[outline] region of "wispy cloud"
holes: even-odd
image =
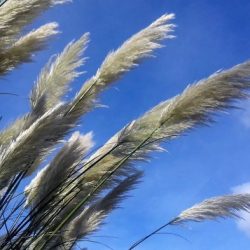
[[[240,219],[236,220],[237,225],[239,229],[240,230],[245,233],[249,238],[250,236],[250,213],[243,211],[242,210],[239,214],[239,216],[243,219]],[[250,182],[249,182],[239,185],[232,188],[232,192],[235,194],[250,193]],[[248,126],[250,129],[250,109],[249,112],[249,118],[248,122],[249,122]]]

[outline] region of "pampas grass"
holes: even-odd
[[[215,110],[223,110],[230,107],[233,100],[247,97],[243,91],[249,88],[250,63],[246,62],[231,69],[212,76],[186,88],[182,94],[159,104],[140,118],[127,125],[127,126],[115,135],[100,149],[90,158],[83,168],[85,173],[81,181],[85,187],[83,189],[87,191],[96,185],[105,174],[109,173],[108,185],[111,185],[112,180],[127,173],[131,167],[131,161],[148,159],[148,154],[152,151],[161,151],[160,142],[172,139],[182,134],[199,125],[204,125],[209,123],[212,119],[212,115]],[[101,158],[92,169],[92,160]],[[220,91],[216,90],[220,87]],[[118,171],[123,168],[124,170]]]
[[[230,69],[211,76],[195,85],[189,87],[180,95],[160,104],[148,112],[142,117],[127,126],[117,134],[109,141],[87,161],[83,168],[83,172],[76,182],[75,186],[80,188],[83,192],[78,192],[74,199],[77,199],[76,205],[72,211],[66,213],[68,214],[62,222],[54,229],[52,234],[56,234],[73,218],[77,212],[85,207],[93,198],[96,199],[96,195],[101,193],[104,189],[112,187],[119,179],[128,174],[131,169],[131,161],[145,159],[150,151],[160,149],[159,142],[167,139],[171,139],[198,125],[204,125],[211,120],[211,114],[216,110],[223,110],[231,106],[230,103],[236,99],[245,98],[244,90],[246,90],[250,87],[249,82],[250,64],[247,62]],[[70,187],[68,193],[72,193],[74,188]],[[219,85],[221,91],[216,91]],[[125,167],[125,171],[118,171]]]
[[[31,169],[37,157],[38,156],[42,157],[45,153],[46,148],[55,143],[56,138],[61,132],[60,128],[58,128],[62,126],[55,119],[62,105],[59,105],[52,109],[47,112],[27,129],[20,134],[15,140],[10,143],[8,147],[3,147],[0,154],[0,167],[1,171],[0,178],[0,189],[5,187],[13,176],[17,174],[21,171],[26,171]],[[56,130],[57,132],[53,141],[51,135],[52,131]]]
[[[109,53],[95,75],[85,83],[73,101],[69,105],[69,110],[66,112],[72,116],[79,116],[88,111],[95,103],[96,96],[112,83],[120,78],[127,72],[136,66],[143,59],[150,56],[154,50],[159,48],[162,46],[158,43],[165,38],[171,39],[173,37],[172,33],[174,25],[169,23],[174,18],[174,14],[165,14],[146,28],[125,41],[123,45],[115,51]]]
[[[45,10],[54,5],[63,3],[68,1],[66,0],[46,0],[42,1],[36,0],[25,0],[21,1],[17,0],[8,0],[0,9],[0,27],[1,35],[0,42],[1,40],[0,50],[15,40],[25,26],[32,22],[33,20]]]
[[[250,194],[240,194],[238,195],[228,195],[216,197],[208,199],[189,208],[183,211],[175,218],[138,241],[131,246],[128,250],[132,250],[149,238],[168,226],[175,225],[183,224],[189,222],[189,221],[200,222],[207,220],[215,220],[219,218],[227,218],[234,217],[239,218],[238,211],[245,211],[250,212]]]
[[[30,95],[30,112],[20,117],[0,132],[0,185],[1,193],[0,204],[1,234],[0,249],[72,249],[79,240],[88,238],[102,226],[106,217],[125,199],[129,190],[133,189],[142,177],[143,171],[137,169],[136,164],[140,161],[148,161],[153,151],[163,151],[162,142],[168,141],[187,133],[191,130],[200,126],[211,124],[214,114],[228,109],[235,105],[235,101],[247,98],[250,85],[250,62],[245,62],[225,71],[221,71],[187,87],[182,93],[159,104],[137,119],[126,125],[101,147],[90,154],[90,150],[93,146],[92,132],[82,135],[78,132],[72,133],[85,113],[98,106],[98,96],[105,90],[120,79],[126,73],[139,65],[145,58],[152,57],[154,51],[162,47],[161,43],[163,39],[172,39],[175,26],[172,22],[175,14],[165,14],[126,41],[117,49],[110,52],[92,77],[85,81],[76,95],[70,100],[63,99],[69,91],[71,82],[82,75],[80,68],[85,62],[84,54],[89,40],[89,34],[85,33],[79,39],[68,44],[61,53],[51,58],[42,70],[35,83]],[[49,23],[26,34],[22,34],[23,28],[29,24],[43,11],[57,4],[69,2],[65,0],[26,1],[8,0],[0,9],[0,75],[4,75],[22,63],[31,61],[33,53],[45,48],[50,38],[58,33],[56,23]],[[214,198],[203,202],[183,212],[166,225],[177,225],[185,222],[236,216],[236,211],[250,209],[249,195],[236,195]],[[24,192],[18,195],[16,191],[25,183],[27,176],[31,176]],[[132,246],[133,248],[155,233],[155,231]],[[51,160],[44,164],[49,155]],[[57,147],[55,154],[50,156]]]
[[[25,192],[27,196],[26,205],[36,204],[45,197],[53,190],[61,183],[66,182],[67,178],[74,170],[86,153],[90,150],[93,145],[91,132],[90,134],[82,135],[81,136],[79,132],[75,132],[71,137],[65,144],[61,150],[51,162],[51,163],[38,172],[37,176],[33,179],[29,186],[25,187]]]
[[[21,63],[28,62],[32,60],[33,53],[37,51],[41,50],[46,46],[46,42],[54,35],[58,33],[57,28],[57,23],[49,23],[35,30],[34,30],[20,38],[10,47],[1,52],[0,53],[0,74],[4,74],[13,69]]]
[[[69,84],[77,77],[82,73],[76,71],[78,68],[84,64],[84,58],[82,58],[83,53],[86,48],[88,41],[88,33],[86,33],[78,40],[67,45],[63,52],[59,55],[43,69],[31,94],[31,103],[32,109],[36,109],[39,104],[41,99],[45,97],[45,110],[51,108],[59,102],[61,97],[67,92],[69,88]]]
[[[237,195],[231,195],[216,197],[209,199],[203,201],[203,202],[199,203],[188,209],[180,213],[170,224],[173,225],[185,223],[189,221],[201,222],[205,220],[214,220],[218,218],[238,217],[237,212],[242,211],[249,211],[250,207],[250,194],[239,194]]]
[[[0,9],[0,75],[4,74],[11,70],[17,66],[21,63],[26,62],[31,60],[31,55],[36,51],[40,50],[44,47],[46,39],[58,32],[55,31],[56,25],[55,23],[45,25],[32,32],[27,34],[20,38],[20,35],[23,29],[35,19],[39,15],[45,10],[54,5],[63,3],[68,1],[66,0],[46,0],[42,1],[34,0],[25,0],[21,1],[17,0],[7,0],[4,4]]]

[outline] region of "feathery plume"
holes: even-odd
[[[117,177],[124,174],[128,171],[127,167],[131,169],[131,161],[147,159],[149,151],[162,150],[159,144],[164,140],[172,139],[193,128],[198,125],[204,125],[211,121],[211,116],[213,112],[229,108],[234,100],[247,97],[246,92],[250,86],[250,61],[236,66],[226,71],[223,71],[188,87],[183,93],[171,99],[161,103],[141,117],[128,125],[109,140],[106,144],[90,157],[89,161],[84,166],[83,171],[86,171],[81,181],[86,188],[82,188],[88,193],[100,180],[105,173],[112,173],[115,182]],[[108,185],[113,182],[109,178]],[[95,158],[97,163],[93,164]]]
[[[125,72],[132,68],[138,63],[140,59],[150,55],[153,50],[161,46],[157,43],[161,40],[166,37],[172,37],[168,34],[172,31],[173,25],[171,24],[166,24],[169,20],[173,19],[174,15],[170,14],[171,15],[165,15],[157,20],[147,28],[143,30],[124,43],[122,47],[107,57],[102,66],[98,71],[97,75],[91,79],[99,79],[97,84],[94,84],[91,88],[92,90],[95,89],[95,94],[91,93],[87,93],[89,88],[87,87],[88,83],[84,85],[83,89],[81,90],[72,103],[71,102],[64,106],[65,110],[65,120],[70,121],[70,126],[74,126],[75,122],[84,112],[88,110],[88,103],[91,102],[92,104],[95,97],[100,91],[104,89],[103,86],[109,83],[108,79],[112,79],[112,81],[120,76]],[[109,74],[107,63],[108,65],[111,61],[115,64],[119,65],[116,70],[111,70]],[[67,123],[61,116],[60,118],[63,123]],[[85,101],[81,102],[86,96],[87,104]],[[39,159],[35,165],[39,164],[40,160]],[[81,95],[85,91],[87,95]],[[126,54],[127,52],[128,56],[121,56]],[[44,98],[41,98],[44,103]],[[117,77],[111,77],[112,75]],[[34,169],[35,167],[30,168]],[[81,104],[80,106],[77,104]]]
[[[32,172],[34,170],[34,166],[37,166],[35,161],[41,161],[53,144],[53,147],[65,134],[71,128],[71,124],[67,123],[61,123],[62,121],[60,114],[61,114],[64,107],[63,103],[58,105],[46,112],[43,116],[38,119],[27,129],[20,133],[15,140],[10,143],[9,147],[0,146],[0,189],[7,185],[10,179],[14,176],[21,171],[28,171]]]
[[[112,138],[87,161],[82,170],[84,174],[77,180],[77,186],[81,186],[81,193],[76,199],[78,202],[74,209],[58,226],[52,233],[55,234],[66,224],[71,220],[80,209],[84,208],[88,202],[92,201],[105,189],[112,186],[120,178],[128,173],[127,168],[133,169],[130,164],[137,160],[147,159],[149,151],[161,149],[159,145],[160,141],[171,139],[182,134],[198,125],[204,125],[211,121],[211,116],[213,112],[225,109],[231,107],[233,101],[247,97],[246,91],[250,88],[250,62],[246,62],[230,69],[213,75],[189,87],[181,94],[165,102],[161,103],[137,120],[132,122]],[[79,202],[80,196],[84,198]],[[94,159],[97,159],[95,163]]]
[[[134,167],[133,162],[148,159],[150,151],[161,150],[160,143],[165,140],[170,140],[200,125],[208,124],[211,120],[214,112],[230,108],[234,101],[246,97],[250,86],[250,62],[243,63],[229,70],[220,72],[189,87],[181,94],[160,104],[138,119],[127,125],[86,161],[81,161],[92,144],[91,135],[80,136],[79,132],[75,133],[50,163],[40,171],[25,190],[27,198],[26,205],[31,207],[31,212],[18,224],[18,218],[10,230],[5,224],[5,212],[18,184],[19,178],[32,173],[54,146],[75,127],[81,116],[95,106],[98,94],[139,64],[141,60],[152,55],[153,51],[161,47],[160,41],[170,37],[175,25],[169,23],[174,17],[173,13],[161,17],[146,28],[130,38],[118,49],[109,53],[95,75],[86,82],[72,101],[65,103],[61,100],[69,88],[69,84],[81,73],[76,70],[84,63],[82,56],[88,42],[87,33],[77,41],[68,45],[65,50],[43,69],[31,94],[31,112],[20,118],[8,128],[0,134],[0,191],[7,187],[0,204],[1,216],[4,222],[0,224],[0,229],[5,225],[7,234],[0,237],[0,248],[23,249],[39,249],[54,248],[65,241],[67,249],[71,249],[77,240],[90,235],[98,229],[108,214],[117,207],[126,194],[139,180],[141,173]],[[45,25],[19,38],[22,29],[44,10],[56,4],[67,2],[69,0],[8,0],[0,10],[0,74],[4,74],[23,62],[30,61],[34,52],[43,48],[48,38],[57,33],[57,25],[53,23]],[[200,221],[222,217],[235,217],[240,210],[250,211],[250,194],[217,197],[207,200],[184,211],[180,215],[133,246],[137,245],[167,225],[174,225],[192,221]],[[53,192],[57,195],[54,200],[44,204],[49,208],[36,207],[43,199]],[[10,215],[15,214],[17,210],[15,206]],[[62,241],[58,234],[62,234]],[[18,216],[22,217],[22,211]]]
[[[92,132],[81,136],[79,132],[75,132],[52,161],[50,164],[43,168],[25,189],[26,199],[26,206],[36,206],[43,198],[48,196],[51,192],[55,193],[62,183],[65,182],[75,168],[79,164],[81,160],[87,152],[93,145],[92,136]]]
[[[2,52],[0,50],[0,76],[11,70],[21,63],[31,61],[34,52],[38,51],[44,48],[49,38],[58,33],[57,28],[58,27],[57,23],[49,23],[44,25],[37,29],[32,31],[18,40],[10,47]]]
[[[173,28],[173,24],[165,24],[174,17],[174,14],[169,15],[165,15],[157,20],[147,28],[137,34],[130,39],[119,49],[105,60],[102,67],[98,71],[97,75],[91,79],[99,79],[97,83],[90,87],[89,84],[91,80],[86,83],[73,101],[65,104],[63,109],[61,109],[61,113],[57,119],[61,121],[62,126],[64,126],[65,130],[62,134],[63,135],[67,134],[66,128],[69,129],[74,126],[82,114],[89,110],[89,107],[92,105],[97,94],[105,88],[103,86],[108,84],[110,79],[114,79],[113,75],[121,75],[133,67],[143,58],[150,55],[153,50],[161,46],[157,43],[165,37],[170,37],[169,32],[171,32]],[[46,145],[38,145],[41,147],[39,151],[45,152],[43,153],[39,153],[33,163],[33,167],[30,168],[30,171],[34,170],[41,161],[42,157],[49,148],[47,146],[47,142]],[[112,60],[113,64],[121,65],[115,70],[108,71],[105,65]],[[41,112],[36,109],[36,113],[43,113],[44,107],[43,103],[46,102],[46,97],[40,98],[40,94],[39,96],[40,101],[38,107],[41,108]],[[13,131],[16,137],[17,126],[13,125],[14,130],[7,129],[9,136]],[[53,145],[58,141],[54,139],[54,144],[49,143],[51,147]],[[13,170],[8,172],[16,173],[17,169],[13,172],[14,168],[10,168]],[[23,125],[23,121],[20,121],[21,129]],[[29,125],[31,123],[27,117],[28,123]],[[7,138],[3,135],[2,133],[2,138]],[[9,179],[10,175],[6,178]],[[93,89],[95,93],[92,93]]]
[[[56,4],[61,4],[69,0],[42,0],[44,1],[36,0],[21,0],[23,1],[15,0],[8,0],[0,9],[0,31],[1,35],[0,40],[0,51],[1,51],[11,44],[16,40],[16,36],[20,34],[21,30],[30,23],[39,15],[45,10],[52,6]]]
[[[52,22],[44,25],[30,32],[16,41],[13,47],[19,47],[23,46],[24,47],[28,47],[29,45],[31,51],[34,51],[43,46],[44,46],[44,40],[53,35],[58,34],[57,27],[58,29],[58,25],[56,22]]]
[[[82,55],[85,49],[88,42],[88,33],[85,33],[80,39],[73,43],[69,43],[61,54],[57,56],[53,63],[49,63],[42,71],[36,85],[33,89],[31,96],[32,106],[32,111],[17,120],[7,128],[0,133],[0,141],[1,145],[6,145],[8,148],[8,144],[18,136],[21,132],[25,130],[49,109],[59,103],[61,98],[67,90],[69,83],[73,81],[80,73],[75,70],[84,63],[84,59],[82,59]]]
[[[215,197],[210,199],[205,200],[202,202],[180,213],[170,224],[173,225],[184,223],[190,221],[201,222],[205,220],[214,220],[218,218],[239,217],[237,212],[242,211],[248,211],[249,213],[250,207],[250,194],[240,194],[236,195],[231,195]]]
[[[224,110],[232,107],[233,101],[247,97],[247,92],[250,87],[250,62],[248,61],[225,71],[211,75],[209,78],[202,80],[197,83],[186,88],[183,93],[175,97],[160,104],[147,113],[141,118],[133,122],[122,131],[120,141],[138,141],[138,138],[145,138],[145,136],[150,135],[150,137],[146,144],[156,143],[164,139],[171,139],[193,128],[198,125],[202,125],[207,124],[212,121],[212,114],[216,111]],[[124,147],[127,147],[126,142]]]
[[[66,113],[71,113],[71,115],[78,117],[88,111],[94,104],[96,96],[103,90],[109,86],[113,82],[117,80],[125,73],[129,71],[136,66],[142,59],[150,56],[154,50],[162,46],[158,43],[165,38],[174,38],[170,33],[173,31],[174,25],[168,23],[174,18],[174,14],[166,14],[161,17],[154,22],[149,26],[133,36],[129,39],[119,48],[115,51],[109,53],[95,75],[85,83],[75,98],[69,106],[69,111]]]
[[[29,120],[30,120],[28,116],[26,115],[22,116],[24,117],[19,118],[13,122],[10,126],[6,128],[2,131],[0,133],[0,139],[1,151],[5,145],[6,148],[7,147],[11,141],[16,139],[16,138],[25,127]]]
[[[171,225],[177,225],[185,223],[189,221],[200,222],[207,220],[215,220],[218,218],[239,217],[238,212],[241,211],[245,211],[250,212],[250,194],[240,194],[236,195],[228,195],[216,197],[209,199],[205,200],[201,203],[197,204],[190,208],[183,211],[175,218],[164,225],[155,230],[151,233],[139,240],[128,249],[131,250],[135,248],[146,240],[160,231],[164,228]]]
[[[35,109],[41,98],[45,96],[46,101],[45,105],[47,110],[57,104],[62,96],[68,91],[69,84],[77,77],[82,73],[76,71],[76,69],[83,65],[85,60],[82,56],[87,46],[89,39],[89,34],[85,33],[80,39],[75,42],[72,42],[68,44],[61,54],[58,55],[53,61],[48,63],[42,71],[39,77],[35,86],[32,91],[31,96],[31,104],[33,109]]]

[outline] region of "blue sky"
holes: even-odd
[[[52,54],[60,52],[67,43],[87,31],[91,33],[91,42],[86,54],[89,58],[83,69],[86,73],[74,83],[70,97],[80,87],[84,80],[93,75],[109,50],[117,48],[125,39],[146,26],[163,14],[172,12],[176,13],[176,39],[164,43],[166,47],[156,52],[156,57],[145,61],[141,66],[129,73],[120,81],[101,96],[101,102],[110,108],[97,109],[84,117],[80,131],[85,132],[93,130],[96,144],[101,145],[111,136],[127,123],[158,103],[181,92],[187,85],[207,76],[222,68],[228,68],[249,59],[250,51],[250,21],[249,17],[250,5],[249,0],[130,0],[125,1],[111,0],[74,0],[73,3],[51,9],[39,18],[30,28],[52,21],[59,22],[62,33],[53,41],[45,52],[38,53],[34,58],[35,63],[24,65],[1,80],[1,92],[10,92],[17,93],[19,97],[1,96],[0,113],[3,117],[0,126],[4,127],[16,117],[28,111],[28,93],[40,70]],[[163,224],[184,209],[206,198],[246,189],[244,184],[250,182],[250,145],[250,102],[243,102],[239,105],[245,109],[231,111],[227,114],[222,114],[216,117],[217,122],[210,127],[200,128],[185,136],[165,144],[168,153],[153,154],[153,160],[148,164],[139,164],[145,171],[143,182],[131,193],[132,197],[123,202],[122,209],[116,211],[108,218],[106,226],[96,236],[113,236],[117,238],[97,237],[93,239],[107,244],[115,250],[125,250],[136,240]],[[200,224],[191,223],[184,227],[173,227],[163,231],[182,235],[187,241],[172,235],[157,235],[136,249],[147,250],[163,250],[167,249],[178,250],[236,250],[249,248],[250,238],[247,226],[243,227],[232,220],[225,220],[220,222],[208,222]],[[90,249],[97,250],[105,248],[96,244],[85,243]]]

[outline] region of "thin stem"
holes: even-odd
[[[0,2],[0,7],[4,5],[8,0],[2,0],[4,1]]]
[[[135,248],[140,244],[152,236],[156,234],[161,230],[169,225],[171,225],[172,224],[174,220],[171,220],[171,221],[167,223],[155,230],[151,233],[147,235],[133,244],[128,250],[131,250]]]

